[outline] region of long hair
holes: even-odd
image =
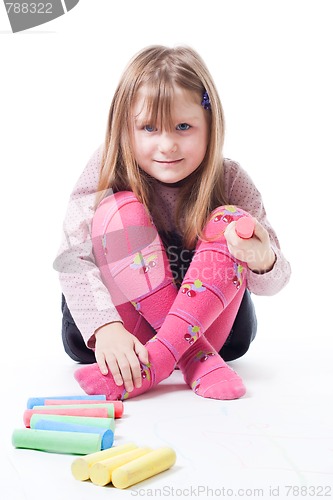
[[[172,122],[171,112],[175,86],[179,87],[195,94],[200,103],[204,92],[207,91],[211,108],[206,110],[209,115],[209,134],[207,150],[201,165],[180,186],[176,210],[176,224],[183,239],[184,248],[193,249],[198,237],[202,237],[202,231],[209,214],[216,207],[226,203],[223,182],[223,164],[224,120],[223,109],[215,85],[205,64],[199,55],[191,48],[184,46],[172,48],[156,45],[144,49],[134,56],[126,68],[115,92],[110,108],[96,202],[98,204],[111,187],[112,191],[131,190],[146,208],[149,213],[154,214],[154,196],[151,187],[152,179],[140,168],[135,159],[132,148],[132,122],[131,111],[139,90],[145,87],[145,102],[149,123],[156,123],[157,116],[164,126],[170,126]]]

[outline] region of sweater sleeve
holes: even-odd
[[[101,146],[93,155],[89,161],[71,193],[63,227],[63,238],[56,258],[54,262],[54,267],[59,273],[60,285],[70,311],[77,326],[80,331],[87,347],[94,348],[95,342],[94,331],[108,322],[122,321],[101,278],[99,270],[95,262],[92,248],[91,233],[91,225],[94,213],[94,207],[103,148]]]
[[[268,232],[270,239],[272,248],[276,256],[276,260],[272,269],[268,272],[260,274],[249,270],[247,277],[247,285],[249,290],[256,295],[273,295],[279,292],[289,281],[291,272],[291,268],[289,263],[284,256],[281,250],[279,241],[275,232],[267,219],[266,213],[260,193],[247,173],[239,164],[226,158],[224,162],[225,172],[225,182],[227,199],[230,204],[238,206],[248,212],[259,221]]]

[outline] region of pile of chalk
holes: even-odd
[[[172,467],[176,461],[176,455],[173,449],[168,447],[161,447],[154,450],[147,447],[139,447],[133,443],[129,443],[75,459],[71,468],[73,476],[77,479],[83,481],[90,479],[95,485],[104,486],[112,482],[113,486],[123,489],[151,477]]]
[[[174,465],[176,458],[175,452],[171,448],[163,447],[153,450],[147,447],[138,447],[134,442],[118,446],[114,446],[115,419],[123,417],[124,408],[123,402],[106,400],[105,395],[85,396],[66,396],[29,398],[23,416],[25,429],[14,429],[12,436],[12,443],[15,448],[23,448],[48,452],[78,455],[86,455],[75,459],[72,465],[72,473],[75,479],[84,481],[90,479],[94,484],[103,486],[112,482],[116,488],[125,488],[168,469]]]
[[[12,443],[17,448],[24,448],[57,453],[80,454],[84,455],[112,447],[114,439],[115,418],[120,418],[123,414],[123,403],[119,401],[107,401],[105,396],[101,395],[94,396],[68,396],[58,397],[28,398],[27,408],[24,412],[23,419],[26,429],[15,429],[12,435]]]

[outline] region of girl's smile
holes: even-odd
[[[201,164],[205,156],[208,143],[208,112],[201,106],[200,99],[196,94],[176,87],[174,96],[171,106],[172,126],[167,129],[162,123],[150,124],[146,109],[146,95],[144,87],[140,92],[133,108],[133,128],[132,143],[135,159],[142,170],[159,181],[167,183],[179,182],[194,172]]]
[[[176,160],[153,160],[157,163],[162,164],[160,165],[172,166],[180,163],[184,159],[180,159]]]

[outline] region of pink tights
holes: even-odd
[[[115,384],[112,374],[102,375],[96,363],[78,369],[74,377],[88,394],[104,393],[108,399],[126,399],[143,393],[169,376],[178,364],[188,385],[200,396],[217,399],[233,399],[241,397],[246,391],[240,377],[225,363],[218,353],[228,336],[241,302],[246,286],[246,265],[235,259],[229,252],[223,232],[229,222],[247,214],[242,210],[232,206],[219,207],[213,211],[203,233],[214,241],[199,240],[192,260],[179,291],[175,285],[165,249],[157,231],[145,209],[132,192],[123,191],[105,198],[96,210],[92,227],[92,235],[95,258],[103,279],[124,322],[124,327],[145,344],[149,354],[149,365],[141,364],[143,384],[129,393],[123,387]]]

